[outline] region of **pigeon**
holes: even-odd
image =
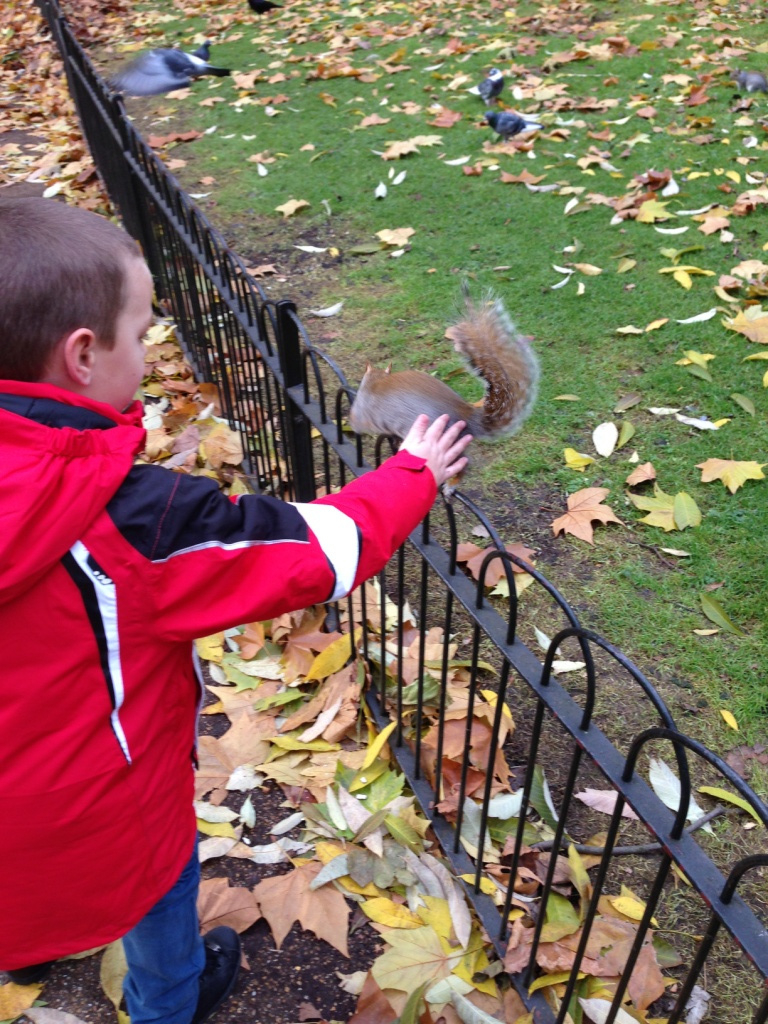
[[[759,72],[741,70],[732,72],[731,78],[737,82],[740,91],[744,91],[750,93],[760,91],[768,94],[768,82],[763,74]]]
[[[496,68],[492,68],[485,79],[477,85],[477,91],[480,97],[487,103],[489,103],[497,98],[503,90],[504,80],[501,72]]]
[[[523,117],[511,111],[504,111],[498,112],[489,110],[485,112],[485,120],[496,133],[505,141],[519,134],[526,132],[541,130],[543,126],[536,122],[527,120]]]
[[[280,9],[282,5],[272,2],[272,0],[248,0],[250,8],[257,14],[261,15],[273,9]]]
[[[142,54],[115,75],[111,82],[113,90],[136,96],[154,95],[190,86],[193,79],[206,75],[213,75],[219,77],[230,75],[231,70],[214,66],[209,63],[210,42],[206,42],[191,54],[175,48],[161,48],[148,51]]]

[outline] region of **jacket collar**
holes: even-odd
[[[77,429],[107,429],[117,426],[141,426],[143,413],[142,403],[136,400],[122,413],[105,403],[99,402],[51,384],[26,382],[10,380],[0,380],[0,408],[50,427],[71,427]]]

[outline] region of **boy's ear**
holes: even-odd
[[[93,331],[87,328],[77,328],[66,337],[61,344],[61,356],[63,363],[62,368],[67,377],[74,385],[83,387],[88,386],[91,382],[95,357],[96,340]]]

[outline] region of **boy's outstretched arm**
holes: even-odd
[[[401,450],[375,470],[363,474],[339,490],[308,503],[291,503],[260,495],[242,495],[234,502],[223,496],[214,482],[170,473],[160,467],[136,466],[109,510],[114,521],[144,563],[136,576],[142,583],[156,633],[175,639],[200,637],[238,623],[264,620],[282,613],[338,599],[381,570],[392,555],[430,510],[439,485],[464,467],[469,436],[457,437],[465,425],[458,423],[446,430],[446,416],[429,425],[426,417],[419,417],[405,438]]]

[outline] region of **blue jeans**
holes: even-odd
[[[205,965],[205,950],[200,934],[196,907],[200,876],[198,853],[196,845],[192,857],[173,887],[123,939],[128,971],[124,984],[124,993],[131,1024],[190,1024],[196,1008],[199,992],[199,979]]]

